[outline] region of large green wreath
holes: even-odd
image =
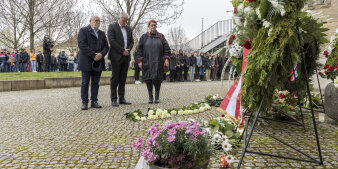
[[[301,99],[305,96],[306,86],[306,80],[303,67],[301,63],[301,50],[302,48],[305,58],[306,67],[309,78],[313,75],[317,66],[316,61],[319,56],[319,49],[320,45],[327,42],[324,32],[328,29],[322,28],[323,23],[316,20],[312,17],[301,11],[304,5],[305,0],[283,0],[284,7],[287,14],[284,16],[270,14],[266,14],[265,19],[271,23],[269,30],[262,25],[255,34],[252,40],[252,45],[250,53],[246,58],[248,62],[243,76],[244,80],[242,91],[242,105],[252,111],[257,111],[266,89],[267,91],[267,96],[262,106],[262,110],[266,111],[271,107],[273,90],[275,89],[282,90],[288,90],[291,92],[296,90],[294,82],[290,82],[291,72],[295,63],[298,63],[297,69],[298,77],[296,80]],[[265,0],[256,2],[263,4],[268,8],[267,2]],[[270,80],[270,88],[267,87]],[[267,11],[262,8],[262,11]]]

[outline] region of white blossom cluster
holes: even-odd
[[[280,0],[268,0],[271,4],[274,9],[275,7],[275,11],[276,10],[282,15],[280,16],[285,16],[286,12],[286,11],[283,4],[284,4],[284,2]]]
[[[230,47],[229,52],[231,57],[239,58],[243,57],[242,56],[243,47],[240,45],[239,44],[237,41],[234,41],[232,45]]]

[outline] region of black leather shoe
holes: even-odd
[[[151,99],[149,99],[148,103],[151,104],[153,103],[153,100]]]
[[[88,110],[88,104],[87,103],[83,103],[81,107],[81,110]]]
[[[160,103],[160,100],[155,100],[154,104],[155,103],[157,104]]]
[[[96,102],[91,102],[91,107],[94,108],[101,108],[103,107]]]
[[[123,104],[130,105],[131,103],[126,101],[125,99],[122,100],[121,101],[120,99],[119,104]]]
[[[112,100],[111,105],[115,107],[119,106],[120,105],[116,102],[118,101],[113,101]]]

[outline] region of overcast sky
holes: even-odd
[[[185,0],[184,10],[181,16],[174,24],[169,25],[159,25],[158,30],[160,33],[166,34],[171,27],[175,27],[182,26],[185,31],[188,40],[190,40],[196,36],[201,33],[202,27],[202,16],[204,19],[204,30],[221,20],[230,19],[232,15],[232,12],[225,12],[233,9],[232,5],[230,0]],[[87,5],[79,7],[87,9],[89,8],[93,9],[98,7],[90,0],[80,0]]]
[[[190,40],[202,32],[202,16],[204,19],[204,30],[219,21],[231,18],[232,14],[231,12],[225,12],[233,9],[232,5],[230,0],[185,0],[184,11],[179,19],[173,25],[167,26],[161,26],[158,31],[163,33],[167,33],[170,27],[182,26],[187,36],[188,40]]]

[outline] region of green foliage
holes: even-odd
[[[277,16],[268,19],[271,24],[269,30],[262,26],[256,33],[252,42],[252,47],[250,53],[247,57],[248,63],[244,75],[244,82],[242,90],[242,100],[243,106],[249,108],[249,110],[253,112],[257,111],[262,97],[269,81],[270,81],[270,86],[267,92],[267,96],[262,106],[262,110],[266,112],[271,107],[272,101],[272,94],[274,89],[284,90],[287,89],[291,92],[295,90],[293,82],[289,82],[294,62],[300,62],[298,55],[303,47],[308,74],[310,78],[313,75],[318,57],[320,44],[325,42],[324,38],[326,29],[322,28],[323,23],[320,23],[311,17],[306,15],[300,11],[303,1],[290,0],[285,2],[285,8],[287,12],[292,12],[283,17]],[[298,63],[297,70],[299,76],[297,79],[297,83],[300,90],[301,97],[304,97],[306,84],[302,64]],[[297,27],[299,27],[300,33],[301,43],[299,42],[298,35],[298,31]]]
[[[261,0],[259,7],[260,15],[261,13],[261,18],[264,19],[267,13],[269,4],[268,1],[269,0]]]

